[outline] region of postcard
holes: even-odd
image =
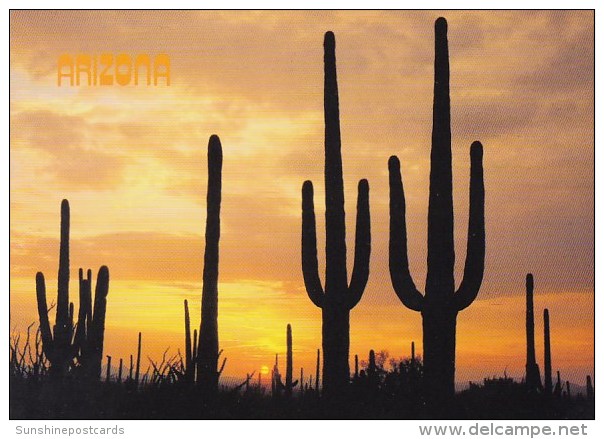
[[[291,10],[11,10],[10,17],[10,284],[9,417],[13,420],[279,419],[518,420],[593,420],[595,416],[594,238],[595,10]]]

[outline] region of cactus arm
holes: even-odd
[[[221,366],[217,371],[218,378],[221,375],[225,367],[227,361],[227,357],[224,357]],[[218,354],[218,358],[222,355],[223,351],[224,350],[220,350]]]
[[[465,264],[464,275],[459,288],[454,297],[455,304],[457,309],[461,310],[469,306],[476,298],[482,282],[484,270],[485,254],[485,224],[484,205],[485,197],[482,162],[483,150],[481,143],[476,141],[471,147],[470,203],[468,233],[467,252]]]
[[[95,290],[95,297],[92,321],[88,333],[88,346],[90,350],[90,374],[91,378],[96,378],[100,377],[104,338],[105,322],[108,290],[109,286],[109,272],[107,266],[102,266],[97,275],[97,282]]]
[[[369,205],[369,187],[367,179],[364,179],[359,181],[358,190],[357,213],[354,266],[349,288],[348,301],[349,309],[352,309],[359,302],[361,298],[368,280],[369,272],[369,264],[371,248],[370,216]]]
[[[315,306],[321,308],[324,296],[324,291],[320,279],[318,271],[317,245],[316,232],[316,224],[313,199],[313,187],[311,181],[304,181],[302,192],[302,268],[305,286],[309,297]]]
[[[83,277],[83,271],[80,267],[79,272],[79,306],[78,317],[75,336],[74,347],[76,351],[80,348],[86,339],[86,319],[87,315],[88,303],[91,299],[89,295],[87,296],[86,280]]]
[[[389,251],[389,266],[393,287],[397,295],[403,304],[408,308],[415,311],[422,311],[424,296],[418,291],[410,274],[407,250],[407,243],[406,222],[405,218],[406,206],[403,186],[400,169],[400,162],[396,156],[391,156],[388,163],[389,168],[390,200],[390,228]]]
[[[42,273],[38,272],[36,275],[36,292],[41,336],[44,353],[51,362],[53,361],[53,338],[49,322],[46,295],[45,279]]]

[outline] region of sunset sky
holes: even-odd
[[[10,153],[11,331],[21,333],[36,319],[35,272],[42,271],[46,277],[49,303],[56,300],[61,199],[67,198],[71,206],[71,298],[77,305],[77,268],[110,267],[105,353],[116,359],[135,353],[138,330],[143,332],[143,356],[159,359],[166,348],[171,355],[184,348],[183,299],[189,299],[196,326],[200,317],[207,179],[206,151],[210,134],[220,135],[224,151],[219,280],[219,341],[228,360],[224,375],[236,378],[274,363],[274,353],[284,354],[286,324],[293,324],[294,370],[313,374],[316,349],[321,347],[321,311],[309,301],[303,284],[300,259],[302,182],[311,178],[315,187],[320,265],[324,267],[323,96],[323,34],[330,29],[336,34],[346,209],[349,272],[352,264],[357,183],[362,177],[369,180],[372,238],[370,277],[363,298],[351,313],[351,354],[367,359],[369,349],[387,350],[392,357],[409,356],[412,339],[421,353],[421,315],[403,307],[393,290],[388,269],[388,157],[400,157],[406,195],[410,270],[421,291],[425,283],[428,187],[432,108],[434,20],[443,15],[449,22],[457,285],[462,278],[467,228],[470,143],[475,140],[483,142],[486,198],[486,269],[477,301],[457,316],[457,381],[478,380],[491,375],[523,377],[525,361],[524,279],[527,272],[534,273],[537,359],[543,365],[543,308],[550,308],[553,370],[581,385],[594,369],[594,12],[484,11],[209,12],[13,11],[10,16]],[[57,86],[57,60],[61,53],[168,54],[171,61],[171,86]]]

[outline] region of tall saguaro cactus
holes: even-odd
[[[79,296],[80,302],[74,338],[74,305],[69,300],[69,253],[70,209],[68,201],[63,199],[61,205],[60,244],[57,307],[55,322],[52,332],[49,324],[45,279],[43,273],[36,273],[36,293],[41,335],[44,353],[50,362],[52,376],[59,378],[67,374],[75,357],[83,368],[84,376],[95,379],[100,378],[104,336],[106,309],[106,301],[109,285],[109,272],[107,267],[103,266],[99,269],[93,307],[91,289],[91,271],[87,270],[87,277],[83,278],[83,270],[79,269]]]
[[[454,229],[452,183],[452,157],[451,146],[448,49],[446,19],[438,18],[435,24],[435,70],[428,226],[428,265],[425,296],[418,291],[409,271],[405,217],[405,200],[398,157],[392,156],[389,160],[390,188],[390,273],[395,292],[406,307],[421,312],[423,320],[424,372],[424,389],[427,400],[435,409],[444,407],[454,394],[456,322],[458,312],[469,306],[477,296],[483,278],[485,250],[484,191],[482,159],[483,151],[480,142],[474,142],[471,147],[470,201],[467,252],[463,279],[458,290],[455,292],[454,271]]]
[[[526,385],[528,390],[532,392],[538,391],[542,388],[539,367],[536,361],[534,331],[534,310],[533,301],[534,281],[533,276],[530,272],[526,277],[526,331],[527,343],[526,366]]]
[[[349,381],[349,312],[360,300],[367,282],[369,273],[370,240],[369,187],[367,180],[361,180],[358,185],[357,217],[354,266],[349,286],[347,278],[344,197],[339,116],[339,102],[336,71],[335,46],[335,38],[333,32],[326,32],[324,42],[324,96],[325,140],[326,268],[325,285],[323,289],[319,275],[317,255],[316,228],[313,195],[313,186],[311,181],[305,181],[302,190],[302,268],[305,285],[310,299],[318,307],[322,309],[323,377],[323,394],[327,399],[344,393]]]
[[[215,394],[218,388],[218,359],[219,355],[218,344],[218,275],[219,253],[220,222],[221,186],[222,164],[222,149],[219,137],[213,134],[209,139],[208,152],[208,176],[206,229],[205,233],[206,243],[204,258],[201,322],[197,352],[198,366],[198,378],[202,391],[208,396]]]

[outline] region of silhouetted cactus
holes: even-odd
[[[592,382],[591,376],[587,374],[586,379],[586,394],[588,399],[594,398],[594,388]]]
[[[184,302],[185,322],[185,366],[184,377],[186,382],[191,383],[194,381],[196,373],[195,372],[197,360],[196,355],[195,349],[191,339],[191,331],[190,316],[188,302],[185,298]]]
[[[118,377],[118,383],[122,383],[123,364],[123,360],[121,357],[119,362]]]
[[[286,360],[286,380],[284,388],[286,397],[291,397],[293,389],[298,383],[298,379],[293,383],[293,364],[292,329],[290,324],[287,325],[286,336],[287,347]]]
[[[83,270],[79,269],[80,303],[78,321],[76,328],[75,341],[80,351],[78,359],[88,379],[96,380],[100,377],[101,371],[101,365],[104,341],[105,322],[106,316],[107,298],[109,286],[109,273],[107,267],[103,266],[99,270],[97,277],[97,282],[95,290],[94,307],[91,306],[92,300],[91,291],[92,277],[91,270],[87,270],[87,277],[83,278]]]
[[[137,353],[136,366],[134,382],[135,383],[135,387],[138,388],[140,376],[140,363],[142,347],[142,332],[139,332],[138,337]]]
[[[317,349],[316,372],[315,370],[315,388],[318,394],[319,391],[320,383],[320,349]]]
[[[218,364],[219,353],[218,346],[218,276],[219,254],[220,221],[221,186],[222,162],[223,158],[220,140],[217,135],[212,135],[209,140],[208,151],[208,182],[207,193],[206,242],[204,261],[202,303],[202,315],[197,354],[198,381],[202,390],[206,396],[211,397],[217,392],[219,375]]]
[[[553,390],[552,375],[551,357],[550,334],[550,328],[549,313],[548,309],[544,309],[544,315],[543,313],[544,323],[544,390],[547,395],[551,395]]]
[[[359,355],[355,354],[354,367],[354,378],[355,380],[358,379],[359,375],[359,365],[358,356]]]
[[[278,353],[275,356],[275,363],[271,372],[271,393],[273,397],[279,397],[284,386],[281,379],[281,375],[278,368]]]
[[[435,73],[428,226],[428,265],[425,296],[418,291],[409,271],[405,217],[405,199],[398,157],[392,156],[389,160],[390,188],[390,270],[392,282],[397,295],[405,306],[422,314],[423,322],[423,355],[425,395],[435,414],[451,400],[455,391],[455,352],[456,320],[458,312],[469,306],[477,296],[483,278],[485,250],[484,189],[482,160],[483,150],[480,142],[474,142],[471,147],[470,203],[467,252],[463,279],[456,293],[454,278],[454,243],[450,114],[448,45],[446,19],[438,18],[435,24]]]
[[[562,383],[561,378],[560,371],[557,371],[557,381],[553,391],[553,395],[557,398],[561,398],[562,394]]]
[[[312,302],[322,310],[323,376],[323,395],[328,398],[344,394],[350,380],[349,359],[349,313],[362,297],[369,276],[370,241],[369,186],[367,180],[360,180],[358,187],[357,216],[354,266],[349,286],[347,278],[344,200],[338,94],[335,52],[335,38],[333,32],[326,32],[324,43],[324,58],[325,164],[326,244],[326,265],[325,288],[321,284],[318,268],[315,215],[313,197],[313,186],[311,181],[305,181],[302,190],[302,271],[307,292]]]
[[[80,302],[77,322],[74,335],[74,304],[69,302],[69,248],[70,214],[69,204],[67,200],[63,200],[61,204],[60,249],[58,279],[58,294],[55,324],[51,333],[48,312],[44,275],[39,271],[36,275],[36,289],[37,303],[44,354],[51,363],[50,372],[53,377],[62,377],[67,374],[75,357],[86,378],[100,379],[106,312],[106,299],[109,287],[109,272],[107,267],[103,266],[99,269],[95,291],[94,308],[92,304],[91,283],[91,271],[87,270],[87,278],[83,279],[83,270],[79,269],[79,296]]]
[[[111,375],[110,373],[111,369],[111,363],[112,357],[108,355],[107,356],[107,360],[106,379],[106,383],[109,383]]]
[[[534,330],[534,304],[533,300],[534,284],[533,274],[529,273],[526,277],[526,332],[527,342],[526,365],[526,383],[528,391],[533,392],[540,391],[542,388],[540,373],[538,364],[536,364]]]

